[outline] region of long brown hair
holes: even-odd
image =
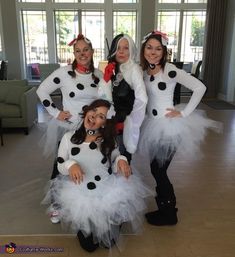
[[[161,35],[151,34],[142,44],[140,52],[140,64],[143,70],[147,70],[149,66],[149,64],[145,57],[144,56],[144,52],[147,42],[151,39],[155,39],[159,41],[160,42],[163,49],[163,55],[162,59],[161,59],[159,64],[160,64],[162,69],[164,69],[165,65],[167,61],[167,48],[166,46],[162,44],[162,40]]]
[[[114,118],[110,118],[112,119],[106,119],[106,122],[104,127],[99,129],[100,136],[101,142],[100,149],[102,154],[109,160],[109,161],[111,165],[111,154],[114,149],[115,149],[116,145],[116,137],[115,122]],[[83,107],[83,112],[79,115],[84,119],[88,111],[92,110],[98,107],[106,107],[110,110],[111,105],[109,101],[101,99],[98,99],[94,101],[89,105]],[[76,130],[74,134],[71,138],[71,142],[74,144],[80,144],[84,142],[87,134],[86,135],[86,130],[84,126],[84,120],[79,129]]]
[[[75,52],[75,46],[78,41],[82,40],[89,45],[89,46],[92,50],[93,48],[91,41],[83,36],[81,33],[80,36],[77,38],[76,43],[73,44],[73,49]],[[90,70],[92,74],[92,78],[94,81],[98,79],[95,75],[94,72],[95,70],[93,57],[92,55],[90,66],[89,64],[89,70]],[[72,64],[72,72],[69,73],[70,76],[74,78],[76,77],[76,75],[75,71],[77,66],[77,62],[76,58],[75,58]]]

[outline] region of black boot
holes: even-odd
[[[77,236],[79,240],[81,247],[85,250],[89,252],[92,252],[96,250],[99,246],[99,245],[97,242],[96,245],[93,241],[93,237],[91,233],[88,237],[85,237],[81,231],[78,231]]]
[[[158,197],[156,197],[157,204],[159,209],[156,211],[147,213],[145,216],[149,224],[158,226],[171,225],[176,225],[178,221],[177,214],[178,209],[176,208],[175,207],[176,203],[175,198],[171,199],[162,199]]]

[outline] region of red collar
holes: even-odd
[[[77,64],[76,69],[79,71],[87,73],[87,74],[90,73],[90,69],[85,67],[80,64]]]

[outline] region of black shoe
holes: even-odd
[[[88,237],[85,237],[81,231],[78,231],[77,236],[79,240],[81,247],[85,250],[89,252],[92,252],[96,250],[99,246],[99,245],[97,242],[96,245],[93,241],[93,237],[91,233]]]
[[[172,225],[176,225],[178,221],[177,214],[178,209],[176,208],[172,208],[174,209],[167,210],[161,211],[163,210],[159,210],[147,213],[145,215],[146,218],[148,223],[152,225],[159,226]]]

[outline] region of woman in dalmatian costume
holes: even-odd
[[[114,243],[118,244],[118,240],[124,223],[130,223],[134,233],[141,229],[143,213],[146,207],[143,199],[151,193],[149,189],[143,185],[140,179],[131,173],[130,167],[125,156],[120,155],[115,139],[115,125],[110,113],[110,101],[99,99],[85,107],[82,116],[85,119],[78,130],[67,132],[62,139],[59,148],[57,161],[59,170],[62,175],[57,176],[53,182],[53,186],[50,190],[48,195],[53,194],[56,202],[60,205],[60,215],[62,224],[68,226],[76,233],[82,248],[90,252],[95,250],[101,245],[109,249]]]
[[[199,144],[203,141],[207,129],[211,128],[217,131],[221,128],[221,124],[206,117],[205,113],[202,111],[195,110],[204,95],[206,88],[202,82],[187,73],[183,70],[176,68],[173,64],[167,63],[167,35],[158,31],[153,31],[144,37],[142,44],[140,55],[140,59],[144,74],[144,79],[148,96],[147,113],[146,117],[141,128],[140,141],[138,147],[138,152],[143,155],[150,157],[150,164],[151,172],[157,184],[156,191],[157,194],[156,199],[158,210],[146,214],[148,223],[159,226],[164,225],[175,225],[178,221],[177,215],[176,200],[173,187],[167,175],[167,169],[177,149],[181,153],[184,159],[193,158],[200,156]],[[186,105],[173,106],[173,102],[174,90],[177,82],[192,90],[192,96]]]
[[[43,105],[52,117],[47,125],[46,133],[44,134],[40,143],[44,151],[44,155],[48,156],[52,155],[56,155],[59,143],[62,137],[67,131],[76,129],[81,121],[79,114],[82,110],[83,106],[90,104],[93,100],[97,99],[99,94],[102,94],[101,98],[107,98],[104,92],[98,90],[98,84],[103,76],[102,72],[94,68],[93,57],[94,50],[93,49],[90,40],[85,37],[81,33],[68,44],[73,47],[75,59],[72,64],[60,68],[55,71],[44,80],[38,88],[37,93]],[[60,88],[62,95],[62,104],[63,108],[62,110],[58,109],[52,100],[50,94]],[[57,206],[52,199],[50,218],[52,223],[57,223],[60,221],[58,215]],[[57,163],[55,160],[54,164],[51,179],[55,178],[59,173],[57,167]]]
[[[94,68],[93,57],[94,50],[93,49],[90,40],[81,34],[68,44],[73,47],[75,59],[72,64],[67,66],[61,67],[48,76],[40,85],[37,91],[37,93],[43,105],[52,117],[48,123],[47,130],[43,138],[42,143],[45,155],[56,155],[58,143],[65,132],[72,129],[76,129],[81,120],[79,114],[82,110],[83,106],[88,104],[98,98],[98,83],[103,75],[102,72]],[[62,95],[62,104],[63,108],[61,111],[54,103],[50,95],[51,93],[60,88]]]
[[[132,38],[125,34],[118,34],[112,41],[108,57],[109,64],[107,66],[104,73],[104,78],[99,85],[99,89],[104,88],[107,90],[111,90],[111,96],[113,101],[114,107],[116,113],[115,117],[117,122],[116,127],[118,133],[119,149],[122,154],[126,156],[129,162],[131,161],[131,155],[136,151],[139,138],[140,127],[144,119],[147,101],[146,91],[143,79],[143,73],[140,66],[136,61],[136,47]],[[107,91],[105,95],[109,95]]]

